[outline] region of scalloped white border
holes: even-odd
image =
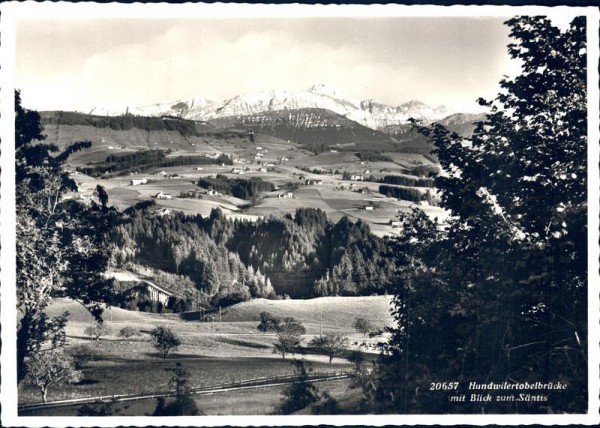
[[[600,313],[598,289],[594,286],[600,284],[599,245],[599,128],[598,46],[599,10],[593,7],[471,6],[335,5],[313,5],[299,4],[283,5],[249,4],[152,4],[45,3],[1,3],[0,88],[0,133],[3,143],[0,158],[1,174],[0,203],[1,251],[0,255],[1,279],[0,303],[2,327],[1,336],[2,340],[0,400],[2,404],[1,426],[57,427],[72,426],[98,426],[105,427],[122,425],[135,426],[157,425],[172,426],[249,426],[304,425],[408,425],[503,424],[507,425],[530,424],[555,425],[577,424],[600,425],[599,350],[597,345],[600,341],[599,317]],[[18,417],[17,411],[15,342],[16,336],[15,250],[14,133],[14,96],[15,22],[20,19],[65,19],[118,18],[141,19],[192,18],[215,19],[232,18],[249,19],[261,17],[382,17],[405,16],[512,16],[518,14],[560,15],[564,13],[586,15],[588,20],[588,110],[589,248],[589,320],[589,413],[584,415],[363,415],[341,416],[214,416],[169,418],[159,417]]]

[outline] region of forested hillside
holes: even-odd
[[[360,221],[353,223],[345,218],[334,224],[327,220],[325,213],[318,209],[302,208],[293,216],[264,218],[254,223],[228,220],[219,210],[214,210],[207,219],[199,215],[189,216],[179,213],[164,217],[153,217],[148,210],[135,211],[129,221],[116,227],[109,244],[114,247],[112,263],[118,267],[130,262],[151,266],[170,273],[188,277],[206,301],[225,305],[257,297],[273,298],[287,294],[292,297],[311,297],[331,295],[365,295],[385,292],[393,275],[395,262],[387,253],[388,241],[372,235],[367,225]]]

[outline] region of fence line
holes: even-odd
[[[189,394],[198,395],[206,395],[231,391],[249,389],[254,389],[279,386],[291,383],[298,377],[294,374],[288,374],[284,375],[279,375],[253,378],[239,381],[235,381],[218,384],[204,385],[191,388]],[[138,394],[130,394],[108,395],[64,400],[60,400],[44,403],[25,404],[17,406],[19,411],[34,410],[47,408],[71,406],[77,404],[102,403],[108,402],[113,400],[118,402],[127,401],[133,401],[163,397],[174,396],[175,390],[161,392]],[[351,373],[344,371],[338,372],[315,372],[308,374],[308,382],[318,382],[332,380],[344,379],[349,377]]]

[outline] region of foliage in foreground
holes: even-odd
[[[517,43],[509,45],[510,56],[523,60],[523,73],[514,79],[501,81],[502,92],[490,106],[491,111],[468,140],[448,131],[440,125],[419,128],[435,145],[438,158],[447,175],[435,179],[442,194],[441,205],[453,213],[444,231],[419,210],[404,219],[403,235],[396,241],[399,264],[399,278],[392,309],[398,324],[372,377],[375,383],[368,407],[382,413],[531,413],[584,412],[587,407],[587,245],[586,116],[586,17],[575,18],[567,32],[561,32],[542,17],[520,17],[506,21]],[[569,385],[562,391],[544,391],[548,401],[531,400],[516,403],[478,402],[450,403],[449,396],[472,392],[467,390],[469,382],[511,382],[561,382]],[[460,382],[459,389],[450,393],[431,389],[431,384],[450,380]],[[540,391],[517,391],[536,394]]]
[[[302,360],[294,360],[294,372],[296,376],[295,381],[289,384],[283,391],[283,397],[279,406],[275,413],[280,414],[289,414],[302,409],[320,400],[320,395],[318,389],[313,383],[309,382],[309,375],[312,370],[312,365]]]
[[[190,373],[184,369],[181,363],[176,363],[176,367],[168,370],[174,373],[169,382],[169,389],[175,391],[175,399],[167,401],[164,397],[157,398],[157,404],[152,416],[197,416],[203,414],[198,408],[196,402],[191,398],[190,394],[191,388],[189,383]]]
[[[91,145],[89,141],[75,142],[61,152],[56,145],[44,143],[43,127],[38,112],[24,109],[21,105],[20,92],[15,93],[15,114],[16,232],[16,283],[18,316],[17,335],[17,372],[19,383],[26,377],[26,358],[37,356],[43,348],[60,349],[64,344],[64,327],[68,314],[50,319],[44,312],[51,298],[57,295],[69,297],[84,305],[97,320],[101,320],[102,308],[100,304],[110,299],[112,283],[101,275],[108,263],[107,249],[103,241],[106,232],[116,216],[115,211],[107,206],[108,198],[103,188],[99,185],[96,190],[97,197],[86,206],[66,197],[69,192],[76,190],[76,184],[65,171],[65,164],[70,155]]]

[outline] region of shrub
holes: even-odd
[[[85,328],[84,333],[85,334],[90,337],[90,340],[99,340],[103,336],[109,335],[111,332],[109,327],[102,322],[98,322],[94,324]]]
[[[134,336],[138,336],[141,334],[137,330],[130,326],[126,326],[126,327],[121,328],[119,332],[119,336],[122,337],[129,338]]]
[[[262,331],[260,332],[266,333],[270,330],[277,331],[280,329],[280,320],[272,316],[269,312],[264,311],[260,313],[260,322],[257,326],[257,330]]]

